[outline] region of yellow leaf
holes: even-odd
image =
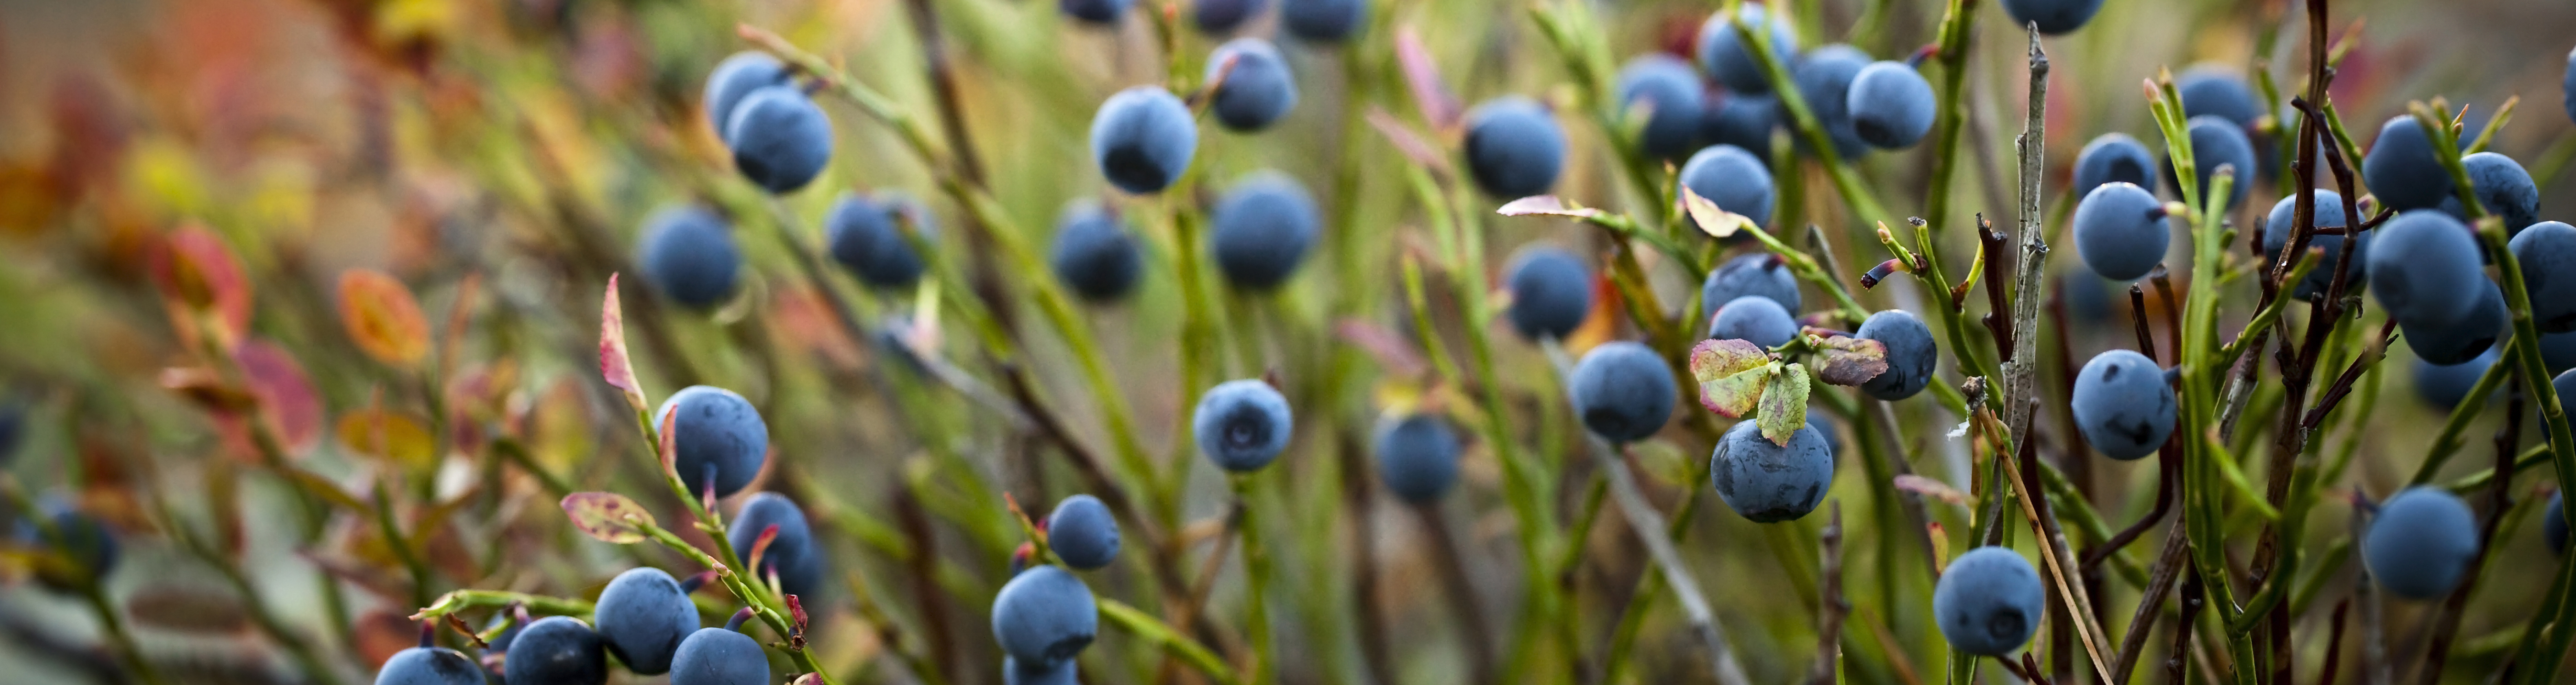
[[[426,469],[435,463],[434,447],[430,435],[420,422],[406,415],[382,410],[360,410],[343,415],[337,424],[336,435],[342,444],[353,452],[388,460],[406,469]]]
[[[379,361],[393,366],[411,366],[426,357],[430,346],[428,323],[409,289],[392,276],[373,270],[353,269],[343,273],[339,285],[341,316],[348,334],[362,350]]]

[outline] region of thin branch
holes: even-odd
[[[1610,484],[1610,491],[1632,530],[1646,547],[1685,611],[1694,632],[1703,643],[1718,681],[1723,685],[1747,685],[1751,681],[1729,648],[1722,627],[1672,541],[1656,533],[1665,529],[1665,520],[1645,498],[1617,449],[1595,436],[1588,436],[1597,464]]]
[[[1845,620],[1851,609],[1842,592],[1843,550],[1843,525],[1839,501],[1828,502],[1829,516],[1827,524],[1820,534],[1821,560],[1821,586],[1819,612],[1818,650],[1809,677],[1809,685],[1833,685],[1837,682],[1836,669],[1841,658],[1840,639]]]

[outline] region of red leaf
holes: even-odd
[[[164,297],[190,310],[211,311],[222,330],[213,332],[217,341],[228,344],[247,330],[252,306],[252,286],[243,268],[221,237],[200,225],[190,223],[169,234],[161,249],[154,251],[151,274]]]
[[[301,453],[313,446],[321,437],[325,422],[324,409],[315,389],[302,367],[288,352],[265,340],[252,339],[244,341],[233,350],[234,359],[244,374],[247,384],[290,453]]]
[[[1404,25],[1397,28],[1395,52],[1411,95],[1425,121],[1438,131],[1448,131],[1458,126],[1463,109],[1457,97],[1451,93],[1440,74],[1431,54],[1411,25]]]

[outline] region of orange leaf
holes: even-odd
[[[421,423],[408,415],[385,410],[368,409],[349,412],[343,415],[337,425],[336,434],[340,442],[353,452],[386,459],[406,469],[425,469],[434,464],[436,456],[430,434]]]
[[[428,323],[409,289],[392,276],[374,270],[352,269],[343,273],[339,285],[341,315],[348,334],[365,353],[381,362],[396,366],[412,366],[425,358],[430,348]]]

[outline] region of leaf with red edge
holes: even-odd
[[[561,501],[561,506],[575,526],[591,538],[614,544],[630,544],[644,540],[643,526],[652,525],[654,520],[650,513],[631,500],[621,495],[605,492],[579,492],[565,496]]]
[[[1928,497],[1954,505],[1965,506],[1972,500],[1970,496],[1943,482],[1916,474],[1902,474],[1894,477],[1893,485],[1896,489]]]
[[[622,390],[629,405],[636,412],[645,412],[647,406],[640,384],[636,379],[623,330],[623,318],[618,289],[618,275],[612,273],[608,280],[603,301],[599,348],[599,361],[601,373],[609,384]]]
[[[1422,138],[1419,134],[1383,109],[1372,106],[1365,116],[1369,124],[1389,140],[1402,155],[1415,165],[1440,175],[1446,176],[1451,174],[1451,165],[1439,147]]]
[[[347,333],[362,351],[384,364],[407,367],[418,364],[427,356],[430,348],[429,324],[408,287],[389,274],[365,269],[352,269],[342,273],[339,283],[341,317]]]
[[[792,627],[789,638],[793,646],[800,649],[804,646],[804,637],[809,624],[809,615],[803,607],[800,598],[793,594],[784,594],[783,599],[790,613]]]
[[[1685,211],[1704,233],[1717,238],[1728,238],[1744,228],[1756,226],[1750,218],[1724,210],[1712,201],[1699,195],[1685,184],[1681,189]]]
[[[1803,364],[1790,363],[1769,379],[1760,399],[1759,426],[1764,437],[1777,445],[1787,446],[1794,432],[1806,426],[1807,401],[1810,389],[1808,374]]]
[[[1828,384],[1847,386],[1858,386],[1884,374],[1888,368],[1885,345],[1879,341],[1843,336],[1826,336],[1818,338],[1817,378]]]
[[[764,558],[779,534],[779,524],[771,524],[761,531],[749,549],[746,567],[756,575],[761,574]]]
[[[1520,198],[1506,203],[1496,210],[1497,214],[1504,216],[1517,216],[1536,215],[1559,216],[1581,219],[1589,219],[1605,215],[1601,210],[1581,206],[1553,195],[1540,195]]]
[[[1431,54],[1413,27],[1409,24],[1397,27],[1395,53],[1412,98],[1422,116],[1435,130],[1446,131],[1456,128],[1462,115],[1462,105],[1445,83]]]
[[[234,360],[241,370],[251,393],[255,396],[288,452],[299,453],[307,450],[317,443],[326,422],[324,408],[310,379],[296,359],[283,349],[264,340],[251,339],[242,341],[233,351]]]
[[[224,330],[218,333],[216,340],[230,342],[247,330],[252,307],[252,284],[241,264],[220,236],[199,224],[189,223],[172,232],[152,257],[152,277],[165,297],[189,309],[213,312]]]
[[[1703,340],[1695,346],[1690,355],[1689,366],[1700,387],[1700,402],[1709,410],[1730,418],[1740,418],[1756,408],[1769,377],[1778,370],[1768,353],[1748,340]]]

